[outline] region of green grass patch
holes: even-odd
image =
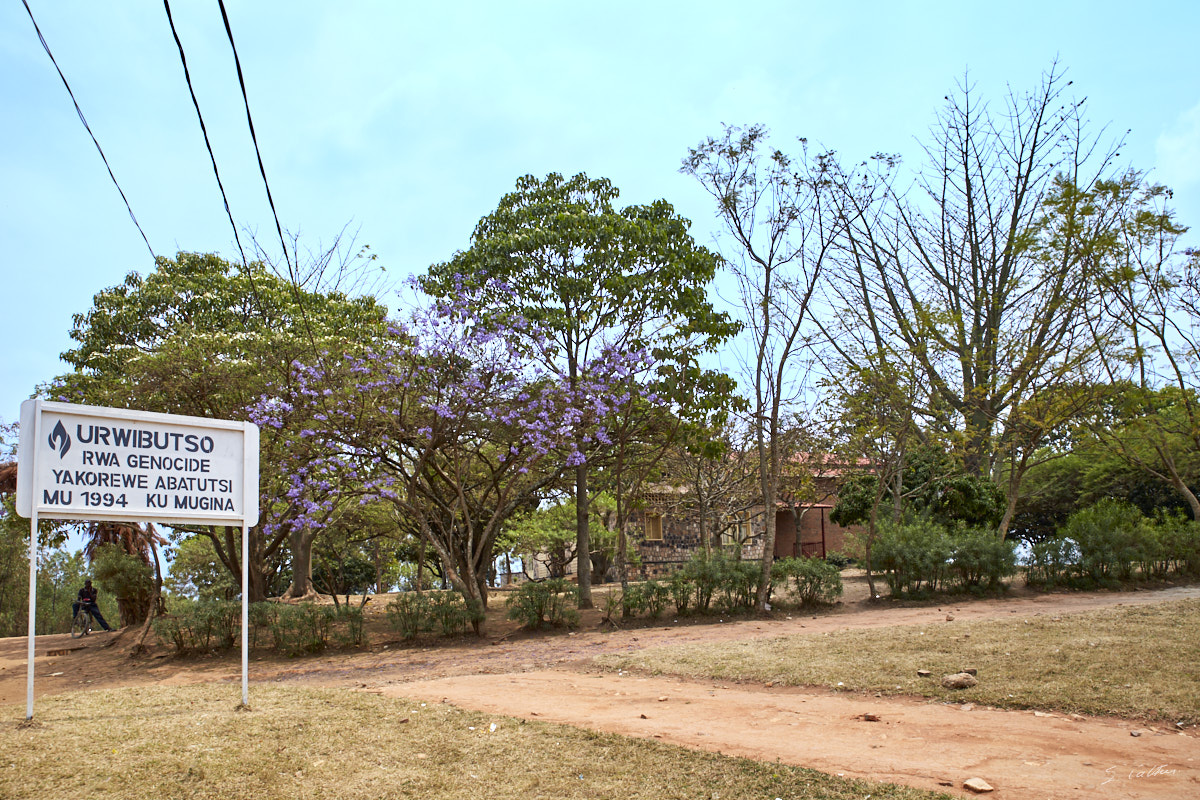
[[[929,625],[789,636],[740,642],[672,646],[597,658],[601,666],[691,677],[836,687],[845,690],[911,695],[1012,708],[1030,708],[1200,723],[1200,600],[1186,600],[1145,606],[1123,607],[1065,615],[1024,616],[1002,621],[944,622]],[[970,667],[978,670],[979,685],[971,689],[954,691],[941,688],[940,677]],[[917,669],[931,670],[932,678],[918,678]]]
[[[172,798],[255,798],[261,800],[440,798],[531,800],[538,798],[687,798],[837,800],[866,797],[914,800],[948,796],[899,786],[838,778],[811,770],[687,750],[670,745],[544,723],[533,723],[350,691],[251,687],[252,711],[235,711],[239,691],[232,685],[149,687],[61,695],[39,699],[35,727],[18,727],[24,707],[7,706],[0,729],[0,797],[12,800],[77,797],[164,800]]]

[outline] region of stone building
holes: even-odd
[[[799,556],[823,557],[832,552],[845,552],[848,536],[855,528],[844,528],[830,521],[829,515],[837,502],[838,486],[848,467],[827,458],[818,459],[803,453],[792,460],[795,471],[803,473],[801,477],[786,478],[774,511],[776,518],[775,558]],[[638,552],[640,563],[630,577],[657,578],[677,570],[703,548],[698,517],[688,500],[687,490],[669,489],[644,493],[643,509],[632,516],[630,534]],[[719,546],[729,554],[741,550],[742,559],[757,559],[762,557],[765,516],[763,507],[747,498],[745,509],[724,520],[719,531],[709,531],[715,548],[719,536]],[[865,462],[854,468],[866,468]]]

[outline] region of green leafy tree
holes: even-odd
[[[928,434],[920,427],[915,411],[923,394],[919,374],[890,360],[882,348],[862,343],[863,359],[857,363],[843,363],[830,381],[838,399],[839,412],[834,422],[840,441],[840,454],[844,463],[856,465],[865,463],[865,469],[856,469],[839,489],[839,501],[829,516],[832,521],[843,526],[865,524],[865,530],[859,535],[870,598],[876,597],[873,556],[874,545],[879,533],[880,513],[884,502],[890,495],[891,507],[887,516],[893,524],[900,521],[905,498],[920,486],[921,476],[913,476],[909,468],[912,454],[919,449]]]
[[[102,592],[106,592],[116,598],[122,627],[141,623],[145,621],[154,592],[155,580],[152,568],[141,559],[124,551],[119,545],[105,544],[98,547],[92,562],[96,583]]]
[[[333,358],[382,332],[386,310],[370,297],[353,297],[336,288],[349,267],[326,270],[329,254],[320,257],[307,285],[299,286],[274,274],[261,262],[242,268],[211,254],[179,253],[175,259],[159,258],[150,275],[129,274],[124,283],[96,294],[91,310],[75,316],[71,337],[77,345],[61,356],[74,370],[56,380],[49,393],[71,402],[235,420],[248,420],[248,410],[264,393],[286,393],[296,359]],[[277,466],[304,443],[297,433],[307,420],[289,417],[287,425],[262,428],[260,446],[262,512],[260,524],[250,531],[250,601],[262,600],[286,568],[289,547],[294,561],[292,594],[307,594],[312,541],[287,522],[301,511],[287,494],[291,483]],[[197,534],[208,537],[219,562],[241,583],[240,529],[234,526],[177,528],[178,536]]]
[[[1129,348],[1104,361],[1111,380],[1124,382],[1121,429],[1109,428],[1101,418],[1091,429],[1098,439],[1121,457],[1158,480],[1168,482],[1185,500],[1193,519],[1200,519],[1200,498],[1192,488],[1200,467],[1200,323],[1200,251],[1181,248],[1181,238],[1188,229],[1177,221],[1168,205],[1171,192],[1162,186],[1129,182],[1113,189],[1128,200],[1121,228],[1120,257],[1105,278],[1106,315],[1125,331]]]
[[[576,549],[575,510],[573,504],[561,503],[517,515],[506,524],[504,537],[510,550],[525,561],[543,564],[551,578],[565,578],[569,564],[576,560]],[[596,533],[594,520],[590,520],[591,526],[589,537]]]
[[[26,634],[28,622],[30,520],[18,516],[15,511],[16,468],[15,450],[18,439],[18,425],[0,423],[0,636],[16,636]],[[53,558],[67,538],[67,526],[63,521],[40,519],[38,530],[38,554],[39,570]],[[36,626],[39,632],[43,631],[42,601],[39,596]],[[39,589],[45,579],[39,572]]]
[[[48,552],[44,558],[39,559],[37,607],[37,630],[39,635],[70,632],[72,618],[72,607],[79,590],[91,573],[87,559],[81,551],[70,553],[62,546]],[[102,595],[97,599],[106,620],[116,621],[117,604],[115,598]]]
[[[326,532],[318,539],[314,548],[313,582],[315,587],[324,594],[332,596],[337,606],[338,595],[363,594],[365,603],[366,594],[373,586],[380,587],[393,584],[394,567],[383,559],[384,542],[393,543],[398,535],[391,513],[392,504],[379,501],[364,503],[352,498],[337,503],[337,512],[329,519]]]
[[[573,390],[588,380],[586,365],[606,348],[625,351],[649,350],[657,362],[680,359],[687,364],[696,353],[714,348],[735,330],[725,315],[716,312],[707,298],[706,287],[716,273],[718,257],[694,243],[688,231],[690,225],[664,200],[616,209],[618,190],[606,179],[551,174],[542,179],[528,174],[517,181],[516,190],[502,197],[496,209],[478,222],[469,248],[431,269],[421,283],[426,291],[439,298],[459,297],[464,287],[481,290],[476,312],[484,316],[517,312],[549,336],[544,343],[527,342],[546,367],[569,380]],[[580,606],[592,607],[589,530],[589,475],[601,450],[579,430],[574,478]]]
[[[183,539],[176,545],[164,584],[171,596],[204,601],[228,601],[236,599],[240,592],[240,583],[219,560],[209,538],[201,535],[193,535]]]

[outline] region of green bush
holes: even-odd
[[[1181,515],[1161,515],[1154,520],[1154,527],[1158,542],[1162,550],[1162,560],[1167,569],[1177,574],[1189,576],[1200,576],[1200,524]]]
[[[821,603],[832,603],[843,594],[843,585],[839,569],[833,563],[817,558],[793,557],[776,561],[772,568],[772,576],[773,580],[790,585],[797,599],[802,606],[809,606]]]
[[[160,640],[173,644],[179,653],[199,653],[231,648],[237,643],[241,624],[241,604],[233,601],[209,601],[177,605],[176,613],[155,617],[151,626]]]
[[[578,624],[579,616],[577,610],[577,588],[562,579],[553,579],[537,582],[529,582],[522,584],[507,598],[508,618],[521,623],[527,628],[538,629],[548,625],[573,627]]]
[[[758,585],[762,572],[761,562],[755,561],[746,561],[723,558],[718,562],[720,566],[719,575],[721,593],[719,598],[721,609],[728,614],[753,609],[755,605]]]
[[[422,632],[437,630],[444,636],[460,635],[465,632],[467,625],[481,621],[483,615],[458,592],[448,590],[419,593],[410,591],[402,593],[390,602],[386,612],[390,624],[399,631],[403,639],[413,639]]]
[[[702,613],[708,612],[714,595],[721,585],[724,562],[728,559],[721,551],[707,557],[703,552],[698,552],[680,571],[684,580],[693,587],[696,610]]]
[[[878,538],[874,546],[873,559],[875,567],[884,572],[885,579],[893,596],[920,596],[935,592],[944,587],[953,550],[953,544],[947,530],[937,523],[925,521],[897,525],[886,522],[880,522]]]
[[[305,653],[321,653],[328,647],[330,627],[337,613],[332,607],[305,603],[294,605],[274,603],[274,614],[267,619],[274,649],[288,656],[295,656]]]
[[[835,551],[831,551],[826,553],[824,560],[836,567],[839,571],[844,569],[852,564],[852,560],[848,555]]]
[[[694,584],[682,569],[672,574],[668,580],[667,585],[678,614],[683,615],[689,612],[696,589]]]
[[[623,614],[625,606],[624,593],[615,590],[611,590],[604,595],[604,600],[602,608],[602,622],[609,623],[615,625],[618,614]]]
[[[483,614],[459,592],[448,590],[429,592],[429,610],[433,621],[438,627],[443,636],[459,635],[465,632],[467,625],[481,620]]]
[[[627,602],[627,608],[649,611],[655,617],[655,607],[661,606],[657,613],[665,609],[668,602],[673,603],[681,615],[694,610],[705,614],[712,609],[714,599],[722,612],[732,612],[754,608],[761,567],[759,561],[741,561],[718,551],[709,555],[698,553],[663,584],[653,583],[653,597],[635,597]]]
[[[1146,528],[1142,514],[1136,507],[1123,502],[1106,498],[1087,508],[1078,511],[1070,517],[1061,533],[1076,544],[1079,552],[1078,571],[1081,577],[1097,585],[1111,585],[1116,582],[1130,579],[1135,565],[1142,561],[1147,549]]]
[[[622,596],[622,618],[629,618],[639,616],[646,611],[646,598],[640,584],[630,583]]]
[[[388,604],[386,612],[389,623],[400,632],[402,638],[408,640],[415,638],[418,634],[425,630],[430,630],[432,625],[432,618],[429,601],[427,595],[411,591],[401,593]]]
[[[624,616],[637,616],[644,612],[652,619],[658,619],[666,608],[672,597],[671,584],[661,584],[652,579],[639,584],[630,585],[624,595]]]
[[[249,628],[248,637],[251,648],[265,646],[273,641],[270,635],[270,628],[275,615],[275,611],[279,603],[263,601],[249,604],[248,611]]]
[[[335,611],[334,629],[338,645],[344,647],[359,647],[363,644],[365,636],[365,617],[361,607],[343,606]]]
[[[1072,570],[1077,556],[1075,543],[1060,535],[1037,542],[1031,546],[1029,561],[1026,568],[1026,581],[1028,585],[1049,588],[1066,585],[1070,582]]]
[[[1015,574],[1017,570],[1015,543],[1010,540],[1000,539],[993,530],[965,529],[952,534],[953,549],[950,567],[962,587],[970,591],[998,588],[1003,585],[1003,580]]]
[[[248,643],[251,648],[265,646],[290,656],[325,651],[332,635],[340,646],[361,646],[364,640],[364,617],[361,609],[348,607],[338,610],[332,607],[309,604],[292,605],[276,602],[259,602],[248,606]],[[174,645],[179,653],[200,653],[226,649],[236,646],[240,640],[241,624],[241,602],[219,600],[183,601],[177,598],[171,604],[174,613],[154,618],[153,629],[160,640]]]
[[[143,623],[149,610],[154,588],[154,570],[138,557],[126,553],[116,544],[105,544],[97,548],[92,565],[97,586],[117,600],[121,626]]]

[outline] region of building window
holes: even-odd
[[[737,520],[724,530],[721,535],[721,544],[724,546],[735,546],[743,544],[750,540],[752,531],[749,512],[740,512],[737,516]]]
[[[662,541],[663,537],[662,530],[662,515],[658,513],[647,513],[645,520],[645,541]]]

